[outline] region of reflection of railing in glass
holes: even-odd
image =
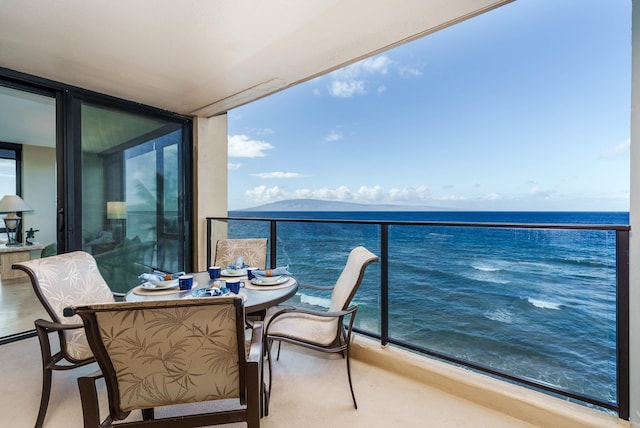
[[[628,226],[608,226],[472,224],[398,222],[394,223],[287,219],[271,220],[228,220],[229,238],[269,237],[270,224],[275,223],[276,265],[288,264],[300,283],[331,285],[339,273],[340,262],[352,247],[363,244],[381,257],[380,270],[372,269],[354,300],[359,306],[356,323],[361,333],[380,338],[383,344],[391,343],[555,393],[614,410],[629,397],[624,385],[617,387],[617,380],[626,378],[628,371],[624,356],[616,354],[628,340],[625,326],[617,325],[617,305],[622,312],[627,304],[628,276],[625,271],[628,241]],[[295,298],[312,305],[325,305],[329,297],[304,291]]]

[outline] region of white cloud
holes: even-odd
[[[242,163],[228,163],[228,170],[236,170],[240,169],[243,165]]]
[[[329,90],[331,94],[336,97],[343,98],[348,98],[354,95],[361,95],[366,93],[364,81],[361,80],[357,81],[340,81],[334,80],[331,84]]]
[[[275,201],[279,200],[286,199],[286,192],[277,186],[269,188],[263,185],[247,191],[245,194],[248,200],[252,201],[257,204],[261,204]]]
[[[331,81],[329,85],[329,93],[333,96],[343,98],[366,94],[368,90],[369,79],[379,76],[385,76],[390,74],[392,67],[398,75],[404,78],[420,77],[422,73],[418,68],[409,66],[400,66],[392,60],[386,55],[379,55],[361,61],[335,71],[329,74]],[[376,87],[375,91],[379,94],[386,92],[387,87],[381,84]]]
[[[284,172],[274,171],[276,172],[260,173],[255,173],[250,175],[261,178],[268,179],[274,178],[283,179],[298,178],[307,177],[304,175],[299,173],[289,172]]]
[[[399,72],[400,76],[405,78],[418,77],[422,76],[422,71],[414,67],[400,67]]]
[[[273,149],[275,147],[268,142],[250,139],[247,135],[240,134],[238,135],[228,136],[228,157],[241,157],[254,158],[266,156],[265,151]]]
[[[628,155],[630,151],[630,139],[625,139],[617,144],[609,147],[604,150],[600,155],[605,158],[610,158],[619,156],[624,155]]]
[[[381,55],[366,59],[330,73],[332,81],[329,88],[330,94],[336,97],[345,98],[351,97],[355,95],[361,95],[367,93],[365,77],[376,75],[384,75],[388,74],[388,68],[394,62],[385,55]]]
[[[247,192],[247,196],[252,200],[259,199],[263,203],[286,199],[302,198],[365,203],[395,203],[402,202],[414,204],[426,203],[428,191],[426,186],[413,189],[393,189],[388,192],[381,186],[362,186],[355,191],[351,191],[347,186],[339,186],[335,188],[301,189],[297,189],[289,192],[277,186],[269,188],[261,186]]]
[[[427,186],[420,186],[416,188],[410,188],[398,189],[394,188],[390,189],[389,193],[389,197],[391,201],[396,202],[407,202],[424,201],[428,198],[429,194],[429,190]]]
[[[325,141],[331,142],[340,140],[344,137],[341,134],[335,131],[331,131],[325,138]]]

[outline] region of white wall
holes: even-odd
[[[227,190],[228,186],[227,155],[227,114],[206,118],[194,118],[194,214],[195,240],[194,262],[196,270],[201,271],[206,270],[209,262],[206,258],[206,217],[227,217]]]
[[[31,228],[40,231],[35,234],[35,241],[45,245],[56,242],[56,160],[54,148],[24,145],[22,155],[22,190],[23,198],[35,211],[23,214],[23,232]]]

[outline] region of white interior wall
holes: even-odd
[[[22,155],[22,182],[23,198],[35,211],[23,214],[23,232],[31,228],[39,230],[35,235],[35,241],[45,245],[56,242],[56,157],[54,148],[24,145]]]

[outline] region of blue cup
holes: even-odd
[[[242,283],[243,285],[243,281],[237,281],[231,282],[227,281],[226,284],[226,286],[232,293],[237,294],[238,294],[241,286]]]
[[[250,267],[246,269],[247,273],[247,277],[249,281],[250,280],[254,278],[253,271],[255,270],[259,270],[259,268],[255,267]]]
[[[183,275],[179,277],[179,286],[180,290],[191,290],[193,285],[193,276],[191,275]]]
[[[213,280],[220,278],[221,274],[221,267],[217,266],[210,266],[208,269],[208,274],[209,272],[210,279],[215,279]]]

